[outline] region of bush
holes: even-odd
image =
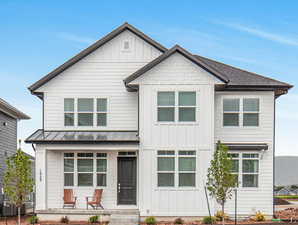
[[[35,215],[34,215],[28,219],[28,221],[30,224],[34,224],[38,223],[38,217]]]
[[[96,215],[94,216],[89,217],[88,222],[91,223],[97,223],[99,218],[100,217]]]
[[[174,224],[184,224],[184,222],[182,218],[177,218],[174,220]]]
[[[65,216],[61,218],[60,221],[61,223],[65,223],[68,224],[69,222],[69,220],[67,216]]]
[[[156,224],[156,220],[155,217],[151,216],[149,218],[148,216],[145,220],[145,223],[148,224]]]
[[[215,213],[215,217],[217,221],[222,221],[224,217],[224,220],[229,220],[229,217],[226,213],[225,215],[222,211],[218,211]]]
[[[262,212],[258,211],[258,213],[257,211],[254,217],[254,220],[257,221],[265,221],[265,216]]]
[[[216,223],[216,218],[211,216],[212,217],[208,216],[204,216],[206,217],[203,217],[202,223],[205,224],[212,224]]]

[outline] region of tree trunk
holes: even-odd
[[[224,206],[224,202],[222,205],[222,225],[225,225],[225,215]]]
[[[18,207],[18,225],[21,225],[21,207]]]

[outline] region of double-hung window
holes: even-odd
[[[223,126],[228,127],[240,127],[238,126],[247,127],[255,127],[259,126],[259,99],[257,98],[224,98],[223,101]]]
[[[196,187],[196,151],[188,151],[184,150],[176,151],[171,151],[161,150],[157,152],[157,187]]]
[[[93,126],[93,118],[94,106],[93,99],[91,98],[79,98],[78,101],[78,126]]]
[[[246,187],[258,187],[259,185],[259,154],[257,153],[229,153],[229,157],[231,158],[232,162],[232,171],[231,171],[236,177],[238,185],[236,186],[245,188]]]
[[[107,99],[105,98],[98,98],[97,101],[97,126],[106,126],[107,124]]]
[[[97,153],[96,156],[96,172],[97,186],[106,186],[107,168],[107,154],[105,153]]]
[[[74,171],[75,173],[74,166],[74,153],[64,153],[64,186],[74,186]]]
[[[157,165],[158,181],[157,180],[159,188],[160,187],[174,187],[175,185],[175,151],[158,151]]]
[[[160,122],[196,122],[196,91],[159,91],[157,94],[157,121]]]
[[[94,165],[93,153],[78,153],[77,156],[77,164],[78,186],[93,186],[93,163]]]
[[[74,104],[74,99],[72,98],[65,98],[64,101],[64,126],[74,126],[74,120],[75,122],[74,115],[75,117]]]

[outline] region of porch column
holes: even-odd
[[[47,153],[46,149],[37,147],[36,150],[36,158],[35,156],[36,164],[35,184],[36,186],[36,210],[42,210],[47,209],[47,184],[46,180],[47,168]]]

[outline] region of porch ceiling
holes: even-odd
[[[60,144],[98,144],[102,143],[106,144],[110,143],[119,144],[135,143],[139,143],[139,137],[137,131],[47,131],[39,129],[24,141],[28,143]]]

